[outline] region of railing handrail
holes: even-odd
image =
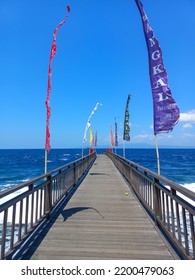
[[[112,161],[129,183],[132,189],[138,198],[155,222],[155,223],[162,231],[167,238],[171,243],[179,255],[183,259],[195,259],[195,193],[176,183],[144,167],[113,153],[106,151],[105,153]]]
[[[152,178],[156,178],[157,180],[162,182],[170,186],[175,190],[178,191],[190,199],[194,200],[195,202],[195,192],[194,192],[171,180],[166,178],[163,176],[156,173],[155,172],[136,163],[123,157],[118,155],[112,154],[112,156],[116,156],[119,160],[119,158],[124,162],[126,162],[133,167],[139,168],[140,169],[144,172],[152,176]],[[105,154],[109,155],[109,152],[106,151]]]
[[[3,219],[2,228],[0,234],[1,243],[0,246],[0,259],[11,258],[18,248],[42,221],[50,215],[53,210],[64,197],[66,197],[68,192],[78,183],[80,179],[84,177],[96,158],[95,152],[72,162],[68,163],[45,174],[44,174],[8,189],[0,192],[0,199],[8,197],[0,206],[0,214],[3,213]],[[7,235],[10,235],[9,244],[6,245]],[[8,222],[8,216],[11,212],[11,222]],[[8,198],[10,194],[12,194],[12,198]]]
[[[6,189],[2,191],[0,191],[0,199],[12,193],[30,185],[35,183],[36,182],[53,175],[54,174],[60,171],[60,170],[64,170],[69,167],[74,166],[74,164],[78,164],[82,161],[90,155],[88,155],[84,157],[71,162],[57,168],[41,175],[27,181],[22,183],[20,183],[10,188]]]

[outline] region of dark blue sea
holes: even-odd
[[[44,170],[45,154],[44,149],[0,149],[0,191],[43,174]],[[195,191],[195,149],[159,149],[161,175],[194,191]],[[48,172],[56,168],[81,158],[82,154],[82,149],[52,149],[48,155]],[[157,173],[156,149],[125,149],[125,157],[130,160],[147,168]],[[116,154],[123,156],[123,149],[116,148]],[[102,153],[105,149],[97,149],[97,153]],[[88,149],[84,149],[84,155],[88,154]]]

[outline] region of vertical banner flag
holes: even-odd
[[[130,134],[129,119],[129,111],[128,106],[129,108],[130,95],[128,95],[126,106],[125,114],[124,123],[124,131],[123,140],[130,141],[130,137],[129,132]]]
[[[90,121],[92,116],[99,107],[99,106],[103,105],[102,104],[98,102],[92,111],[88,119],[84,133],[83,142],[83,143],[87,141],[87,136],[86,138],[87,131],[91,124],[91,122]]]
[[[68,12],[64,20],[61,22],[60,23],[54,31],[53,35],[53,39],[51,48],[49,61],[48,74],[48,78],[47,95],[46,100],[45,102],[47,111],[46,116],[46,137],[45,148],[49,153],[50,149],[50,138],[49,121],[51,113],[50,102],[51,81],[52,71],[52,60],[56,53],[56,36],[59,29],[66,21],[68,17],[68,13],[70,12],[70,8],[71,7],[67,6],[67,10]]]
[[[166,71],[163,64],[162,51],[157,40],[154,35],[153,31],[149,23],[148,18],[144,11],[143,6],[140,0],[135,0],[141,16],[148,52],[149,64],[150,79],[152,91],[153,98],[154,118],[154,133],[155,135],[159,133],[168,132],[172,131],[174,126],[176,125],[179,119],[180,113],[179,109],[176,103],[171,94],[168,84],[168,79]]]
[[[117,123],[115,120],[115,146],[118,146],[118,136],[117,127]]]
[[[110,132],[111,142],[111,146],[114,146],[115,142],[114,144],[114,137],[112,129],[112,127],[110,127]]]
[[[90,146],[94,146],[94,137],[91,126],[90,127]]]

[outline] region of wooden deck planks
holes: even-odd
[[[97,155],[97,159],[86,177],[59,216],[31,258],[32,260],[71,259],[133,259],[139,260],[144,259],[160,260],[177,259],[177,257],[159,232],[157,231],[155,226],[131,191],[123,178],[109,158],[104,155]],[[124,192],[128,192],[127,197]]]

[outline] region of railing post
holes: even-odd
[[[45,191],[46,192],[45,197],[45,212],[47,216],[48,219],[50,217],[50,213],[52,208],[52,181],[51,176],[50,174],[47,178],[47,183]]]
[[[34,201],[34,191],[33,193],[34,184],[33,183],[29,185],[29,190],[32,191],[32,195],[31,206],[31,212],[30,225],[32,229],[33,226],[33,215]]]
[[[153,186],[153,200],[154,210],[155,218],[155,222],[156,226],[158,224],[158,220],[162,220],[162,216],[161,201],[160,190],[156,185],[156,183],[159,183],[159,180],[155,178],[154,177]]]
[[[73,185],[75,185],[76,181],[76,164],[74,162],[74,180]]]

